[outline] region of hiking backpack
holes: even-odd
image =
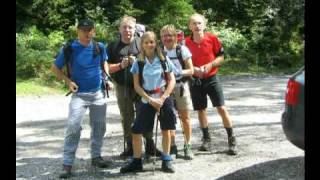
[[[142,36],[146,31],[146,26],[142,24],[137,23],[135,26],[136,32],[135,30],[135,35],[139,37],[143,37]]]
[[[185,39],[184,32],[183,31],[178,29],[177,31],[176,29],[177,39],[178,44],[183,45],[185,45]]]

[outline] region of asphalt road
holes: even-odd
[[[159,171],[161,160],[156,160],[156,169],[153,173],[153,162],[145,162],[144,167],[145,171],[135,174],[120,174],[119,169],[127,162],[117,157],[123,148],[123,140],[118,108],[113,92],[108,99],[107,115],[108,123],[102,153],[104,157],[114,162],[111,168],[105,169],[94,169],[90,167],[90,151],[89,147],[90,137],[90,130],[87,114],[84,120],[80,143],[76,154],[77,158],[74,165],[75,175],[74,179],[193,179],[304,179],[304,152],[293,145],[286,139],[281,126],[281,114],[284,108],[284,97],[288,76],[224,76],[220,78],[223,84],[226,103],[234,125],[234,132],[237,137],[239,154],[235,156],[230,156],[225,153],[227,149],[227,136],[216,110],[209,104],[208,111],[210,133],[212,133],[212,152],[200,152],[196,150],[200,145],[201,134],[196,112],[191,111],[191,119],[193,128],[192,141],[195,158],[191,161],[178,158],[173,161],[176,171],[173,175]],[[61,168],[64,130],[70,97],[65,97],[61,95],[33,97],[17,97],[16,102],[16,179],[56,179]],[[178,148],[183,154],[183,137],[180,124],[177,123],[177,139]],[[160,148],[161,136],[159,132],[158,146]]]

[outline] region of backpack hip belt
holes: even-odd
[[[166,90],[165,89],[163,86],[162,88],[158,88],[151,90],[146,90],[144,89],[145,92],[149,95],[162,93]]]

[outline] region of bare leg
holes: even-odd
[[[169,155],[170,149],[171,139],[170,134],[170,130],[162,130],[162,140],[163,154],[165,155]]]
[[[217,110],[223,121],[223,124],[225,128],[230,128],[232,127],[232,123],[230,119],[230,117],[228,111],[227,111],[225,106],[219,106],[221,107],[217,107]]]
[[[188,110],[180,110],[178,111],[182,122],[184,137],[185,135],[185,143],[188,144],[190,143],[192,130],[190,122],[189,114]]]
[[[141,158],[142,152],[142,134],[136,134],[132,133],[133,152],[134,152],[133,154],[134,158]]]
[[[174,145],[175,143],[175,137],[176,135],[175,130],[170,130],[171,141],[171,145]]]
[[[205,128],[208,127],[208,122],[206,113],[206,109],[201,109],[203,110],[198,110],[198,117],[200,125],[201,128]]]

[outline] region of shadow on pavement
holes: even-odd
[[[239,170],[232,173],[226,175],[222,177],[218,178],[218,180],[232,180],[237,179],[237,180],[260,179],[304,179],[305,170],[304,167],[304,156],[299,156],[297,157],[285,158],[261,163],[245,168]]]

